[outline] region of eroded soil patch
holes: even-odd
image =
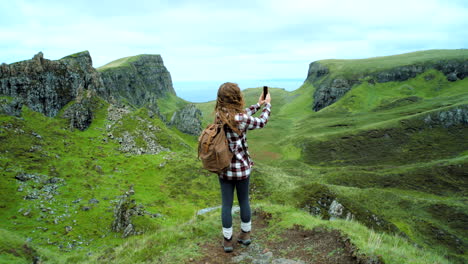
[[[344,237],[338,230],[330,230],[320,227],[310,230],[304,230],[301,226],[296,226],[281,233],[273,234],[267,231],[268,221],[271,216],[267,213],[261,212],[256,212],[253,217],[252,245],[246,247],[239,244],[235,245],[233,253],[224,253],[222,246],[222,236],[215,241],[211,241],[201,246],[204,257],[198,260],[187,261],[187,263],[215,264],[220,263],[249,263],[300,264],[304,263],[325,264],[359,264],[368,263],[377,264],[384,263],[378,257],[372,257],[358,256],[357,249],[348,238]],[[237,239],[236,234],[233,239]]]

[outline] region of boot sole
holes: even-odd
[[[224,251],[227,253],[229,253],[233,251],[233,247],[224,247]]]
[[[248,240],[240,240],[239,238],[238,243],[244,244],[242,245],[246,245],[246,246],[251,244],[251,240],[250,239]]]

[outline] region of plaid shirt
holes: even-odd
[[[239,135],[226,126],[226,134],[229,146],[234,155],[231,161],[231,163],[227,170],[219,175],[219,177],[225,180],[242,180],[249,177],[253,163],[249,155],[246,134],[247,130],[259,129],[264,127],[268,121],[271,105],[266,103],[259,118],[251,116],[254,114],[260,109],[260,105],[258,104],[253,105],[246,109],[245,113],[240,113],[235,116],[235,120],[237,123],[238,129],[244,133]]]

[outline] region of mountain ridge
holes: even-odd
[[[372,84],[407,80],[430,69],[434,69],[443,73],[449,81],[463,80],[468,74],[468,49],[462,49],[460,50],[429,50],[390,56],[386,56],[366,59],[342,60],[324,60],[312,62],[309,66],[308,76],[306,80],[318,88],[314,93],[314,111],[318,111],[334,103],[354,87],[365,82]]]

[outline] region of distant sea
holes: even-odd
[[[211,101],[216,99],[217,92],[220,85],[226,81],[183,81],[179,82],[174,80],[173,85],[177,95],[185,100],[192,102],[206,102]],[[303,83],[305,79],[268,79],[266,80],[243,80],[235,81],[239,86],[243,90],[249,88],[263,87],[265,85],[276,88],[283,88],[288,91],[292,91],[298,89]]]

